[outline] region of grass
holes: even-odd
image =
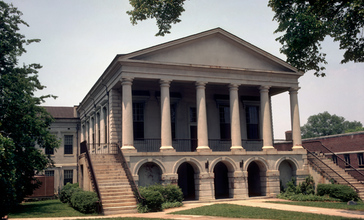
[[[84,214],[79,212],[75,210],[67,204],[63,204],[58,200],[45,200],[43,201],[24,203],[17,207],[15,212],[9,214],[9,218],[29,218],[52,217],[68,217],[89,216],[94,216],[98,214]]]
[[[302,201],[266,201],[269,203],[275,203],[293,205],[307,206],[314,207],[327,208],[338,209],[353,210],[360,211],[364,211],[364,203],[362,202],[357,202],[357,205],[347,205],[347,203],[343,202],[322,202]]]
[[[213,204],[215,205],[205,206],[201,207],[182,211],[174,212],[171,214],[192,215],[217,216],[220,217],[243,218],[250,218],[269,219],[292,220],[339,220],[350,219],[344,217],[315,214],[298,212],[286,211],[270,209],[244,206],[228,204]]]

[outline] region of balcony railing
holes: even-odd
[[[135,139],[134,142],[134,146],[138,152],[159,152],[161,145],[161,139]],[[172,142],[172,147],[178,152],[192,152],[196,150],[197,146],[197,139],[174,139]],[[230,151],[231,144],[231,140],[209,139],[209,146],[212,151]],[[242,140],[243,148],[247,151],[262,151],[262,140]]]

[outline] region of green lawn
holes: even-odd
[[[343,202],[316,202],[300,201],[302,202],[296,201],[266,201],[269,203],[276,203],[283,204],[296,205],[305,206],[316,207],[325,208],[342,209],[349,210],[364,211],[364,203],[362,202],[358,202],[357,205],[347,205],[347,203]]]
[[[54,217],[66,217],[89,216],[94,216],[97,214],[84,214],[79,212],[75,210],[67,204],[63,204],[58,200],[44,200],[46,201],[42,201],[34,202],[24,203],[19,206],[14,213],[10,213],[9,216],[11,218],[21,218]]]
[[[68,205],[62,203],[58,200],[44,200],[46,201],[31,202],[22,204],[18,207],[16,212],[9,214],[9,218],[34,218],[55,217],[68,217],[91,216],[97,216],[97,214],[84,214],[77,211]],[[159,220],[154,218],[153,219],[145,218],[110,218],[104,219],[101,220]]]
[[[215,205],[206,206],[182,211],[174,212],[171,214],[191,215],[195,215],[216,216],[221,217],[244,218],[250,218],[269,219],[292,220],[339,220],[350,219],[341,217],[306,213],[287,211],[278,210],[261,208],[244,206],[227,204],[213,204]]]

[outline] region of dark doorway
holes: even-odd
[[[178,185],[181,189],[183,193],[184,197],[184,200],[192,200],[196,199],[195,196],[195,179],[194,177],[195,173],[193,168],[189,163],[185,162],[179,166],[179,167],[177,171],[178,177]]]
[[[197,147],[197,127],[196,125],[192,125],[190,126],[190,130],[191,146],[191,152],[192,152],[196,151]]]
[[[262,196],[261,183],[260,169],[257,163],[252,161],[248,167],[248,185],[249,197],[260,196]]]
[[[214,177],[215,195],[215,199],[229,198],[229,187],[228,170],[226,166],[223,162],[218,162],[214,168]]]

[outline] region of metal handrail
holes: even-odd
[[[316,142],[320,143],[322,147],[323,147],[328,151],[334,155],[341,161],[345,163],[345,165],[350,167],[351,168],[363,177],[364,177],[364,174],[362,173],[351,165],[352,164],[348,163],[344,160],[331,150],[324,145],[323,144],[321,141],[315,140],[317,141],[305,141],[304,144],[307,143],[312,143]]]
[[[85,153],[85,155],[88,165],[89,170],[91,175],[91,179],[93,184],[93,187],[95,191],[98,196],[99,200],[100,212],[102,212],[102,201],[101,196],[98,185],[96,177],[94,171],[90,155],[89,150],[87,146],[86,140],[80,144],[81,152],[81,153]]]
[[[343,180],[349,184],[347,185],[349,185],[354,188],[358,193],[360,191],[348,181],[338,173],[325,163],[313,153],[310,151],[306,149],[308,153],[315,157],[318,160],[328,168],[332,171]],[[312,162],[314,163],[313,160]],[[331,177],[329,174],[328,175]]]
[[[122,152],[122,151],[118,145],[117,144],[118,154],[121,158],[121,164],[125,171],[127,177],[131,185],[132,189],[138,200],[138,202],[140,202],[146,198],[142,197],[131,173],[130,169]]]

